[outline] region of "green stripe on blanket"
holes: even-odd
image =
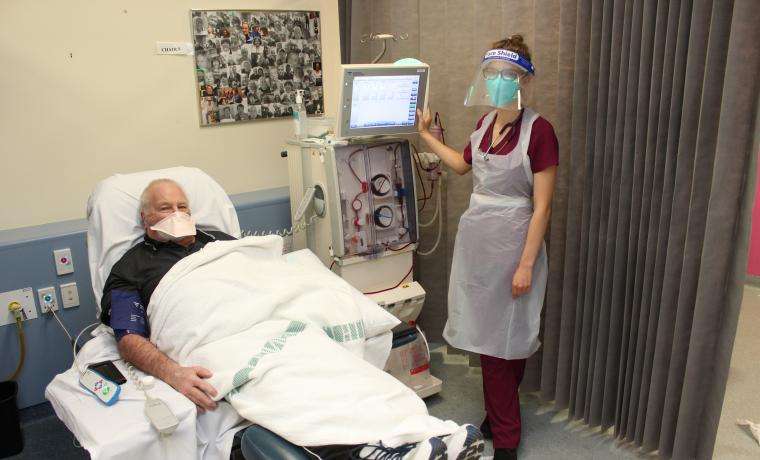
[[[328,336],[335,341],[341,343],[355,340],[364,339],[365,333],[362,320],[350,323],[332,326],[326,326],[322,328]]]
[[[284,347],[288,339],[302,332],[306,327],[306,323],[299,321],[291,321],[284,332],[280,335],[267,341],[258,353],[257,353],[248,361],[247,365],[235,373],[232,384],[233,388],[229,394],[233,395],[239,392],[239,388],[248,382],[252,379],[251,374],[258,363],[265,355],[281,351]],[[354,340],[364,339],[365,333],[363,322],[360,320],[355,322],[331,326],[326,326],[322,328],[330,338],[339,343],[348,342]]]
[[[277,352],[282,350],[287,340],[303,331],[307,327],[305,323],[298,321],[291,321],[285,331],[280,335],[266,342],[259,352],[250,359],[245,367],[236,372],[233,378],[233,389],[231,393],[236,393],[241,386],[251,380],[251,374],[261,358],[268,354]]]

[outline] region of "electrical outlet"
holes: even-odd
[[[64,309],[79,306],[80,304],[77,286],[76,282],[70,282],[72,283],[61,284],[60,286],[62,305]]]
[[[37,311],[34,299],[34,293],[31,287],[0,293],[0,326],[8,324],[13,324],[17,321],[10,308],[13,304],[17,303],[21,304],[21,316],[23,321],[25,321],[37,318]]]
[[[38,289],[37,293],[41,311],[43,314],[51,311],[58,311],[59,307],[57,296],[54,287],[48,287],[44,288]]]
[[[74,268],[72,256],[70,248],[63,249],[59,249],[53,251],[56,268],[56,271],[59,276],[62,275],[69,274],[74,272]]]

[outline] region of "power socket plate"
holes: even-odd
[[[55,288],[51,286],[51,287],[40,288],[37,292],[38,298],[40,305],[40,309],[42,313],[49,313],[51,309],[53,311],[59,311],[59,304]]]
[[[19,289],[0,293],[0,326],[15,323],[15,317],[8,309],[9,304],[16,302],[20,303],[22,307],[21,313],[23,321],[25,321],[37,318],[37,311],[34,296],[34,290],[30,287]]]

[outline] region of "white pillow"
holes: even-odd
[[[152,180],[163,178],[173,179],[181,185],[187,195],[193,216],[199,228],[209,230],[219,230],[236,237],[240,237],[240,227],[234,206],[226,193],[216,181],[198,168],[186,167],[176,167],[166,169],[127,174],[117,174],[107,178],[98,183],[89,198],[87,205],[88,230],[87,235],[88,256],[93,290],[97,303],[97,315],[100,316],[100,305],[104,284],[114,264],[133,246],[143,238],[144,230],[140,222],[139,201],[141,193]]]
[[[352,294],[362,313],[366,339],[372,338],[391,330],[402,321],[400,320],[379,305],[370,298],[351,286]],[[290,253],[285,256],[288,262],[304,264],[314,268],[329,271],[335,276],[333,272],[329,270],[312,251],[305,249]]]

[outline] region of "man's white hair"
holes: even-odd
[[[151,192],[152,188],[160,184],[167,183],[173,184],[181,190],[186,197],[187,195],[184,190],[179,183],[171,179],[167,178],[160,178],[152,181],[147,185],[141,194],[140,199],[140,211],[144,213],[150,208],[151,202]]]

